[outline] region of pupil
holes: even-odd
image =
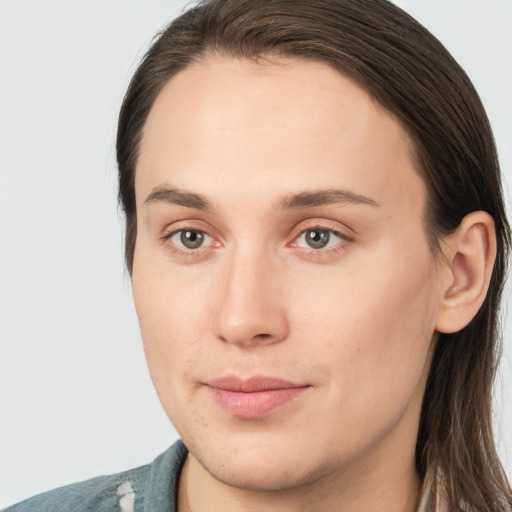
[[[204,238],[204,234],[198,231],[183,231],[180,237],[182,244],[186,247],[192,249],[200,247],[202,245]]]
[[[306,233],[306,240],[308,244],[313,248],[317,249],[325,247],[329,241],[330,235],[328,231],[316,230],[311,230]]]

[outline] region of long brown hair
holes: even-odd
[[[488,120],[478,95],[466,74],[439,41],[414,19],[387,0],[204,0],[175,19],[160,35],[148,52],[131,81],[120,113],[117,142],[120,202],[126,215],[126,264],[131,274],[137,229],[134,180],[142,130],[155,98],[171,77],[191,64],[215,54],[251,59],[293,56],[320,60],[354,79],[376,100],[396,116],[408,132],[413,142],[418,166],[428,190],[425,225],[433,255],[438,251],[438,240],[456,229],[465,215],[483,209],[494,217],[498,250],[489,290],[483,306],[470,324],[456,334],[439,334],[422,408],[416,453],[416,466],[430,492],[442,481],[443,498],[450,512],[463,507],[481,512],[512,510],[512,493],[496,452],[492,430],[492,387],[499,357],[499,308],[505,276],[510,234],[504,209],[497,152]]]

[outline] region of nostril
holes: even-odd
[[[254,337],[254,338],[259,339],[267,339],[271,337],[271,335],[269,334],[259,334],[255,336]]]
[[[239,332],[238,335],[234,334],[231,336],[219,336],[218,339],[224,343],[232,343],[249,347],[255,347],[259,345],[270,344],[279,341],[279,337],[268,333],[262,333],[251,336],[242,336]]]

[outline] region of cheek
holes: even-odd
[[[418,254],[414,265],[400,260],[398,252],[388,258],[381,257],[382,265],[361,265],[362,271],[347,272],[339,279],[328,282],[313,295],[309,294],[297,309],[296,330],[303,333],[309,341],[302,358],[313,356],[323,375],[330,394],[339,405],[340,409],[349,413],[356,420],[355,410],[361,415],[388,415],[406,405],[421,382],[427,369],[428,357],[435,325],[433,283],[435,276],[428,253]]]
[[[199,288],[188,282],[180,282],[169,271],[161,272],[141,256],[134,266],[133,279],[133,294],[149,370],[157,392],[168,412],[175,395],[179,395],[183,388],[179,383],[183,381],[188,371],[194,365],[198,352],[202,350],[208,301],[205,293],[201,293]]]

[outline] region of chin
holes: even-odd
[[[296,463],[290,464],[285,461],[278,460],[274,457],[249,463],[242,456],[237,463],[228,459],[219,464],[218,459],[213,459],[213,465],[205,460],[199,460],[203,467],[218,481],[235,488],[257,492],[275,492],[295,489],[317,480],[322,472],[318,470],[312,471]]]
[[[264,435],[246,436],[230,436],[222,442],[219,438],[205,446],[190,439],[183,439],[188,448],[190,453],[212,477],[225,484],[239,489],[262,492],[275,492],[300,487],[313,482],[331,471],[327,464],[323,464],[310,455],[314,451],[302,446],[309,454],[298,448],[297,440],[288,438],[288,442],[279,435],[274,438],[267,433]]]

